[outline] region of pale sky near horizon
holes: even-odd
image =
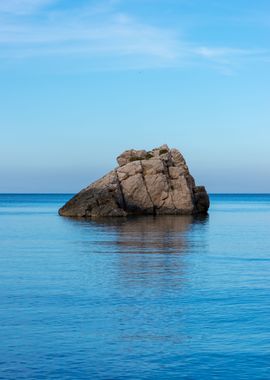
[[[182,151],[198,184],[204,184],[209,192],[270,192],[270,153],[270,0],[264,0],[99,0],[0,0],[0,115],[1,137],[0,162],[0,192],[76,192],[117,165],[114,158],[127,148],[150,149],[165,143]]]

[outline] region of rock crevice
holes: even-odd
[[[121,184],[121,180],[120,182],[118,175],[117,170],[115,170],[115,175],[116,173],[117,180],[121,195],[122,198],[123,210],[126,211],[126,207],[127,208],[125,199],[123,191]]]
[[[114,216],[124,216],[136,214],[190,214],[207,213],[209,206],[209,198],[204,186],[196,186],[194,179],[190,174],[183,156],[177,149],[169,149],[168,145],[163,145],[150,151],[140,150],[129,150],[122,153],[117,159],[119,166],[100,179],[78,193],[59,210],[59,214],[64,216],[85,217]]]
[[[145,188],[149,198],[152,204],[153,212],[151,213],[155,214],[156,213],[155,208],[154,202],[153,201],[151,197],[151,195],[147,186],[147,184],[145,178],[144,169],[142,165],[141,160],[140,163],[142,170],[142,177]]]

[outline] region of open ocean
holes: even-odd
[[[104,219],[97,221],[75,220],[58,216],[57,210],[71,195],[2,195],[0,202],[0,379],[38,380],[95,379],[231,379],[270,379],[270,195],[212,195],[208,218],[170,216]]]

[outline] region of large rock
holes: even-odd
[[[209,207],[209,198],[204,186],[196,186],[183,157],[177,149],[169,149],[167,145],[163,145],[150,151],[140,150],[128,150],[121,154],[117,159],[119,166],[86,188],[81,191],[70,200],[59,210],[59,214],[63,216],[84,217],[125,216],[135,214],[181,214],[185,215],[198,214],[206,214]]]

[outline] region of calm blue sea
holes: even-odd
[[[92,221],[74,220],[58,216],[57,210],[71,195],[0,195],[0,379],[54,379],[236,379],[270,379],[270,195],[212,195],[209,217],[198,219],[187,217],[146,217]]]

